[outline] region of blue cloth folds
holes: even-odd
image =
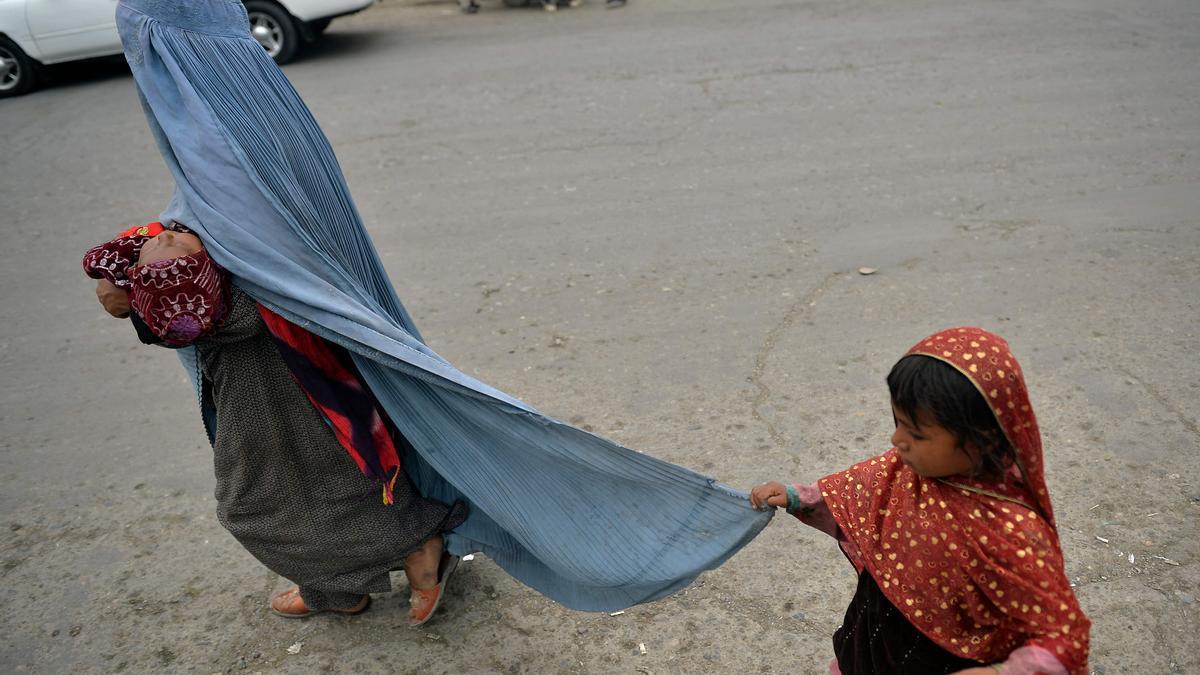
[[[176,192],[161,218],[181,221],[200,235],[212,256],[246,293],[292,322],[347,348],[380,403],[417,452],[405,457],[405,468],[424,495],[449,502],[462,498],[472,506],[468,521],[447,536],[448,549],[457,554],[481,550],[518,579],[564,605],[581,610],[609,611],[660,598],[687,586],[700,572],[719,566],[765,527],[771,513],[752,510],[745,495],[695,472],[633,451],[545,416],[524,403],[459,371],[426,346],[392,287],[353,202],[330,145],[294,88],[248,32],[245,8],[237,0],[121,0],[117,10],[118,26],[148,121],[176,183]]]

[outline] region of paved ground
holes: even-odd
[[[1197,588],[1200,584],[1198,381],[1200,255],[1200,7],[1191,0],[810,0],[638,0],[616,12],[597,2],[555,15],[505,9],[494,0],[472,18],[445,4],[406,6],[391,1],[334,24],[324,44],[287,70],[330,136],[397,286],[434,348],[462,367],[557,416],[742,487],[769,478],[813,479],[886,448],[890,422],[882,376],[908,345],[939,327],[970,322],[1001,331],[1024,360],[1048,448],[1047,462],[1071,578],[1094,623],[1092,669],[1107,673],[1199,673]],[[832,543],[782,517],[726,566],[679,596],[614,617],[565,611],[520,586],[483,558],[466,564],[438,621],[417,632],[404,627],[403,588],[360,618],[286,622],[263,613],[267,593],[281,586],[215,523],[210,455],[182,373],[170,353],[137,345],[127,326],[102,316],[77,265],[82,250],[120,227],[154,218],[170,187],[125,72],[105,66],[67,72],[62,85],[0,104],[0,217],[6,244],[0,253],[0,443],[1,671],[237,671],[820,672],[854,582]]]

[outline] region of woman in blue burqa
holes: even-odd
[[[293,617],[327,609],[353,613],[365,608],[368,594],[388,590],[388,570],[407,566],[414,604],[409,620],[417,624],[432,614],[456,556],[482,551],[515,578],[569,608],[605,612],[668,596],[726,560],[764,528],[771,514],[752,509],[745,495],[684,468],[641,454],[553,419],[462,372],[427,347],[397,296],[361,221],[330,145],[297,93],[249,32],[245,10],[239,0],[120,0],[117,23],[147,119],[177,187],[158,224],[134,229],[90,252],[89,274],[98,279],[102,298],[127,300],[143,340],[174,346],[195,380],[216,460],[218,511],[224,525],[261,562],[298,585],[272,600],[275,610]]]

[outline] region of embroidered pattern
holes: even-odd
[[[130,269],[128,273],[131,286],[130,301],[132,309],[140,316],[153,333],[169,344],[178,345],[188,344],[211,330],[222,319],[225,309],[223,275],[204,249],[195,254],[168,259]]]

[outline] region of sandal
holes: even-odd
[[[443,553],[439,568],[439,583],[431,589],[411,589],[410,603],[411,607],[409,622],[410,627],[418,627],[429,621],[438,607],[445,591],[449,577],[455,570],[459,562],[459,557]],[[429,607],[425,611],[412,614],[419,607]]]
[[[366,610],[370,604],[370,595],[364,595],[359,603],[353,607],[346,609],[335,609],[313,610],[308,608],[299,592],[298,586],[293,587],[275,594],[270,600],[270,608],[275,614],[286,618],[303,618],[324,612],[331,612],[344,615],[357,615]]]

